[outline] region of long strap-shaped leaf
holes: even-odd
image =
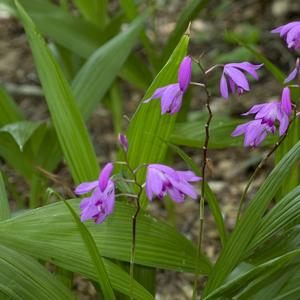
[[[141,102],[137,110],[130,123],[127,136],[129,140],[129,161],[131,166],[135,167],[143,163],[162,162],[166,153],[167,146],[162,140],[169,140],[169,135],[171,134],[176,120],[176,115],[161,115],[159,99],[147,104]],[[147,99],[151,96],[155,89],[177,81],[177,74],[179,65],[186,53],[189,41],[189,35],[184,35],[168,61],[166,64],[156,77],[147,91],[143,99]],[[144,172],[140,172],[140,180],[144,179]]]
[[[263,184],[254,197],[237,226],[231,235],[213,269],[210,275],[204,294],[206,296],[221,285],[224,280],[230,272],[240,261],[256,231],[262,217],[272,199],[280,187],[283,179],[288,173],[293,164],[300,156],[300,142],[298,142],[284,157],[274,169]]]
[[[47,300],[58,299],[74,299],[74,297],[70,291],[58,280],[52,275],[35,260],[28,256],[17,252],[1,245],[0,248],[0,292],[13,298],[9,299],[43,299]]]
[[[30,18],[17,1],[16,5],[27,34],[39,76],[41,81],[48,105],[61,147],[70,169],[75,182],[79,182],[96,178],[99,171],[95,154],[80,112],[76,104],[71,90],[58,65]]]
[[[98,281],[102,289],[103,294],[105,299],[116,299],[112,288],[106,271],[105,266],[100,255],[99,249],[97,247],[94,240],[89,231],[86,227],[84,223],[81,222],[78,216],[72,207],[68,202],[64,200],[65,204],[68,208],[73,217],[74,221],[76,224],[82,238],[89,253],[98,275]]]
[[[61,261],[69,265],[76,261],[76,268],[79,272],[81,266],[83,274],[91,265],[87,252],[69,212],[62,203],[58,202],[28,212],[15,218],[0,223],[0,239],[2,243],[24,250],[34,256],[55,261]],[[138,219],[137,226],[136,263],[147,266],[189,272],[195,272],[196,249],[191,242],[169,225],[146,214],[141,213]],[[114,213],[99,227],[92,223],[88,223],[88,228],[101,251],[102,256],[129,262],[131,255],[131,217],[135,211],[134,207],[128,204],[117,202]],[[200,256],[198,269],[200,273],[208,274],[212,267],[207,257]],[[79,198],[68,202],[78,211]]]

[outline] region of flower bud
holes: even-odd
[[[127,137],[123,134],[120,133],[118,137],[120,145],[121,145],[122,149],[126,152],[128,152],[128,142]]]

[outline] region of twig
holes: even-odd
[[[235,224],[237,225],[238,221],[239,221],[243,205],[245,201],[247,194],[248,191],[254,179],[263,166],[270,157],[276,150],[279,147],[286,137],[288,133],[291,124],[295,119],[296,115],[295,113],[293,119],[291,119],[288,125],[288,127],[284,135],[282,135],[279,139],[274,145],[268,153],[262,160],[256,168],[250,178],[244,190],[240,200],[238,211]]]

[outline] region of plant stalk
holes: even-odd
[[[197,263],[194,281],[193,296],[193,300],[195,300],[197,296],[197,286],[199,278],[199,274],[197,270],[199,258],[201,253],[204,227],[205,207],[205,183],[206,177],[205,177],[207,162],[207,158],[209,139],[210,138],[209,127],[213,116],[210,105],[211,95],[205,83],[202,87],[206,94],[206,107],[208,114],[208,118],[205,125],[204,124],[205,130],[205,139],[203,147],[202,165],[201,172],[202,176],[201,187],[201,191],[199,207],[199,223],[200,221],[199,230],[198,243],[196,263]],[[201,70],[205,78],[207,76],[204,70],[199,61],[197,63]]]

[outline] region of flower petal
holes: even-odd
[[[187,89],[189,85],[191,80],[192,66],[192,60],[190,56],[186,56],[182,61],[179,68],[178,75],[178,80],[181,91],[185,92]]]
[[[89,192],[96,188],[98,185],[98,181],[96,180],[97,181],[87,182],[81,183],[81,184],[77,186],[75,190],[75,194],[79,195],[88,193]]]
[[[224,68],[224,72],[234,81],[237,86],[242,88],[244,90],[248,91],[250,90],[248,81],[246,77],[241,71],[234,67],[227,67],[227,64]]]
[[[172,84],[167,87],[162,96],[161,103],[161,113],[163,114],[171,112],[171,106],[173,102],[175,97],[181,92],[179,85],[180,84]]]
[[[290,90],[288,87],[285,87],[282,92],[281,101],[281,109],[289,116],[291,114],[292,110],[292,106]]]
[[[143,103],[147,103],[154,99],[156,99],[162,97],[163,94],[166,89],[167,89],[168,85],[167,86],[158,88],[156,89],[151,97],[143,101]]]
[[[106,187],[114,167],[112,163],[107,163],[103,169],[102,170],[99,177],[99,187],[102,192],[104,191]]]
[[[227,82],[226,79],[225,75],[223,72],[220,82],[220,92],[223,98],[228,99],[229,95]]]

